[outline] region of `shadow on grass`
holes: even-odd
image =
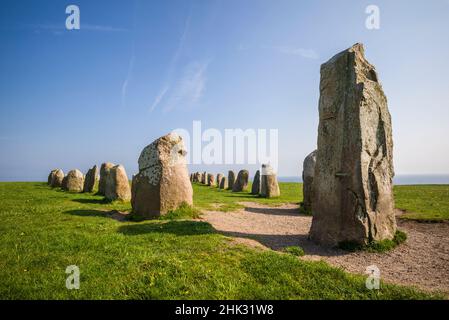
[[[83,198],[79,199],[74,199],[71,201],[85,204],[107,204],[111,202],[105,198],[99,199],[86,198]]]
[[[128,236],[140,235],[144,234],[155,233],[167,233],[182,236],[196,235],[209,234],[216,233],[213,227],[209,223],[196,221],[176,221],[164,222],[155,221],[151,222],[142,223],[127,225],[119,227],[118,232]]]
[[[78,210],[69,210],[64,212],[71,215],[73,215],[86,217],[90,216],[95,217],[109,217],[109,212],[100,210],[86,209],[87,210],[80,209],[76,209]]]

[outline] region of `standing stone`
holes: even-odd
[[[230,170],[228,172],[228,189],[233,189],[233,186],[235,182],[235,175],[234,171]]]
[[[220,187],[221,181],[223,178],[224,177],[223,174],[219,173],[218,175],[217,173],[216,182],[217,187]]]
[[[106,178],[105,187],[105,198],[111,201],[117,200],[124,201],[129,201],[131,198],[131,191],[128,178],[125,169],[122,165],[117,165],[111,168],[110,168]]]
[[[241,192],[246,190],[248,185],[249,172],[246,170],[240,170],[234,183],[232,187],[232,192]]]
[[[251,194],[256,195],[260,193],[260,170],[257,170],[253,180],[252,185]]]
[[[83,191],[84,179],[84,175],[77,169],[68,172],[66,179],[65,190],[66,190],[70,192],[81,192]]]
[[[147,218],[157,217],[177,208],[184,203],[189,205],[193,205],[193,192],[189,177],[186,161],[186,152],[182,137],[175,133],[171,133],[156,140],[151,144],[144,148],[139,158],[139,172],[134,178],[132,184],[132,198],[131,202],[134,214]]]
[[[61,187],[63,190],[67,190],[67,174],[62,180]]]
[[[83,189],[83,192],[87,192],[89,193],[93,192],[94,187],[97,180],[98,172],[97,166],[95,165],[93,165],[95,166],[88,170],[85,177]]]
[[[113,163],[106,162],[108,163],[102,163],[100,170],[100,176],[98,188],[98,194],[101,195],[105,196],[105,189],[107,177],[109,174],[111,168],[115,166]]]
[[[203,184],[207,184],[207,173],[205,172],[202,173],[201,182]]]
[[[48,180],[47,183],[49,185],[51,185],[52,181],[54,175],[57,170],[58,169],[53,169],[55,170],[52,170],[48,176]]]
[[[215,186],[215,176],[212,174],[207,174],[207,185],[210,186]]]
[[[222,189],[228,189],[228,182],[227,177],[223,176],[220,183],[219,188]]]
[[[277,176],[272,167],[268,164],[263,164],[262,167],[262,174],[260,186],[260,197],[271,198],[280,196],[280,191],[277,179]]]
[[[64,174],[62,170],[60,169],[56,169],[53,173],[52,177],[51,184],[50,184],[52,188],[59,187],[63,186],[62,185],[62,182],[64,178]]]
[[[384,94],[375,69],[364,57],[364,49],[361,44],[357,44],[338,54],[321,66],[321,74],[319,108],[318,146],[314,178],[313,207],[313,219],[310,234],[312,240],[327,245],[336,245],[342,242],[362,244],[385,239],[392,239],[396,231],[396,223],[394,213],[394,202],[392,188],[392,179],[394,175],[393,162],[393,149],[391,119],[387,105],[387,100]]]
[[[302,176],[303,182],[303,200],[302,207],[305,212],[311,213],[312,211],[313,184],[315,166],[316,162],[316,150],[311,153],[304,159]]]

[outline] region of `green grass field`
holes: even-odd
[[[237,245],[228,238],[215,232],[208,223],[189,220],[160,220],[136,222],[120,222],[108,217],[107,212],[113,210],[130,210],[130,203],[105,203],[101,197],[90,194],[72,194],[47,187],[44,183],[0,183],[0,299],[7,299],[356,299],[425,299],[437,297],[406,287],[383,284],[380,290],[368,290],[365,286],[365,277],[348,274],[323,262],[304,262],[292,254],[258,250]],[[274,205],[284,202],[300,202],[300,184],[281,183],[282,198],[272,200],[259,199],[244,193],[235,194],[198,185],[194,186],[195,207],[206,208],[215,202],[220,203],[226,211],[235,206],[237,201],[257,201]],[[66,277],[65,268],[70,265],[76,265],[80,268],[81,286],[79,290],[68,290],[65,286]],[[398,188],[399,197],[403,191]]]

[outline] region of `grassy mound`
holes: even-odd
[[[370,252],[374,252],[381,253],[389,251],[393,249],[402,243],[406,241],[407,237],[406,233],[402,231],[397,230],[392,240],[387,239],[380,241],[373,242],[367,245],[360,245],[360,244],[348,241],[346,242],[341,242],[338,247],[344,250],[349,251],[357,251],[361,250]]]

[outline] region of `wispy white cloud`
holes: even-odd
[[[156,109],[156,108],[161,102],[168,91],[170,87],[170,83],[172,79],[178,63],[179,58],[184,48],[185,44],[190,28],[191,14],[189,14],[186,19],[184,25],[183,30],[179,39],[177,48],[175,50],[169,65],[165,78],[164,83],[158,94],[155,98],[149,110],[151,112]]]
[[[155,98],[153,103],[150,108],[150,111],[152,111],[157,107],[164,97],[167,92],[169,88],[168,85],[164,87],[163,87],[159,93]]]
[[[129,62],[127,75],[122,85],[121,96],[122,107],[125,107],[126,105],[126,101],[127,91],[129,83],[132,73],[133,68],[134,68],[135,57],[134,48]]]
[[[206,85],[206,72],[210,61],[204,61],[200,62],[196,61],[188,64],[185,68],[182,77],[177,82],[173,92],[163,110],[167,112],[177,107],[182,104],[184,106],[191,106],[198,102],[203,95]]]

